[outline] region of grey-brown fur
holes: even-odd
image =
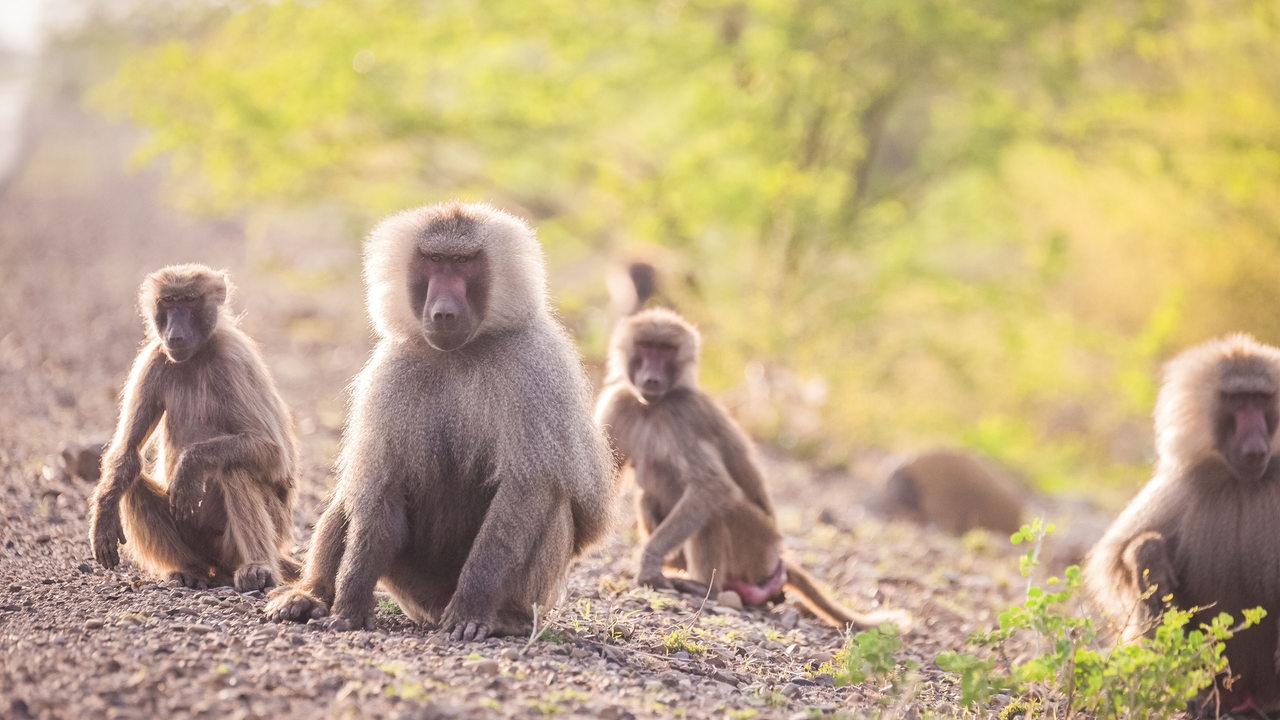
[[[380,339],[369,361],[353,383],[351,405],[338,464],[338,483],[318,524],[300,584],[275,593],[266,611],[275,621],[329,617],[333,627],[372,628],[374,587],[380,580],[411,619],[438,623],[457,640],[527,632],[535,603],[543,609],[557,600],[571,558],[604,533],[610,521],[613,496],[607,444],[591,422],[589,387],[578,354],[548,306],[540,245],[525,222],[485,205],[449,203],[402,212],[379,223],[365,243],[365,265],[369,310]],[[483,306],[469,341],[455,349],[440,351],[426,340],[426,311],[410,301],[411,267],[432,255],[467,257],[487,292],[467,299]]]
[[[894,612],[859,614],[832,601],[802,568],[781,556],[781,539],[754,445],[727,413],[699,387],[697,379],[700,336],[696,329],[676,313],[663,309],[649,309],[621,320],[611,339],[608,376],[596,408],[596,421],[611,435],[621,462],[630,464],[640,491],[638,514],[641,529],[647,538],[637,576],[640,583],[656,587],[673,587],[690,592],[719,591],[726,588],[749,594],[755,591],[777,592],[768,582],[784,562],[786,586],[799,594],[809,609],[835,627],[851,624],[865,627],[883,622],[905,623],[904,615]],[[647,397],[636,381],[637,346],[641,343],[675,346],[667,387]],[[692,582],[663,575],[663,565],[686,570]]]
[[[1244,335],[1234,335],[1189,349],[1167,364],[1154,416],[1158,456],[1154,476],[1129,504],[1090,553],[1084,569],[1088,586],[1100,607],[1117,625],[1122,638],[1131,639],[1149,631],[1161,614],[1165,595],[1179,608],[1206,607],[1193,621],[1193,626],[1225,611],[1241,621],[1241,610],[1261,605],[1269,613],[1260,625],[1241,632],[1226,647],[1232,672],[1242,677],[1229,692],[1222,688],[1223,711],[1247,700],[1262,710],[1280,709],[1280,683],[1276,668],[1278,617],[1280,613],[1280,542],[1275,537],[1280,512],[1280,462],[1276,457],[1276,392],[1280,377],[1280,351]],[[1224,453],[1229,449],[1214,428],[1221,427],[1226,394],[1243,391],[1258,394],[1268,405],[1269,459],[1259,478],[1244,478]],[[1141,596],[1154,584],[1155,592],[1144,600]]]
[[[118,427],[102,461],[102,475],[92,501],[91,541],[96,558],[108,569],[119,564],[118,543],[134,561],[153,574],[170,577],[190,587],[232,583],[240,590],[264,589],[295,573],[298,565],[285,554],[292,543],[291,507],[298,453],[290,416],[252,339],[239,329],[226,304],[231,285],[225,274],[200,265],[177,265],[157,270],[142,283],[138,305],[149,333],[122,394]],[[166,303],[186,305],[195,321],[192,356],[179,361],[160,323]]]
[[[1003,533],[1014,533],[1021,527],[1025,493],[1014,481],[979,458],[966,452],[948,449],[936,449],[921,453],[907,460],[890,474],[879,494],[870,504],[872,509],[894,517],[902,517],[916,522],[933,525],[949,533],[959,535],[976,528],[985,528]]]

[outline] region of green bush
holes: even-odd
[[[1200,608],[1179,609],[1169,606],[1151,636],[1111,648],[1099,647],[1099,628],[1079,608],[1077,595],[1082,581],[1080,567],[1070,566],[1062,578],[1050,577],[1042,588],[1029,582],[1025,602],[1001,613],[997,630],[970,638],[977,653],[943,652],[935,659],[940,668],[958,674],[964,705],[982,705],[999,691],[1010,691],[1027,699],[1018,706],[1025,718],[1051,707],[1054,717],[1069,717],[1078,710],[1100,717],[1168,717],[1182,710],[1199,691],[1212,685],[1216,675],[1228,668],[1223,653],[1225,642],[1235,633],[1255,625],[1266,613],[1260,607],[1243,611],[1244,619],[1238,626],[1230,615],[1224,612],[1196,628],[1188,628]],[[1011,537],[1015,544],[1029,542],[1033,545],[1022,559],[1022,574],[1029,578],[1035,567],[1041,539],[1052,529],[1038,519]],[[1016,637],[1034,641],[1035,652],[1026,660],[1009,661],[1005,643]]]

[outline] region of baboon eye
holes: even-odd
[[[160,302],[167,304],[171,304],[177,301],[176,297],[172,295],[165,295],[160,297]]]
[[[432,253],[427,255],[428,260],[433,263],[441,263],[446,261],[445,256],[439,253]]]

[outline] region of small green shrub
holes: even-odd
[[[845,645],[837,653],[833,662],[833,675],[837,686],[861,684],[869,679],[878,679],[891,677],[896,669],[895,653],[900,649],[901,643],[897,628],[890,624],[847,635]]]
[[[979,648],[977,653],[942,652],[936,659],[938,666],[959,676],[963,704],[982,705],[995,693],[1008,690],[1028,698],[1018,706],[1024,718],[1053,707],[1055,716],[1068,717],[1078,710],[1100,717],[1168,717],[1184,709],[1188,700],[1212,684],[1215,676],[1228,667],[1222,653],[1227,639],[1257,623],[1266,614],[1260,607],[1244,611],[1242,623],[1233,626],[1234,619],[1224,612],[1194,630],[1187,627],[1201,608],[1179,609],[1169,606],[1152,636],[1108,649],[1099,647],[1097,627],[1073,604],[1082,581],[1080,567],[1067,567],[1063,578],[1051,577],[1043,588],[1029,582],[1044,535],[1053,529],[1038,519],[1011,537],[1015,544],[1026,542],[1033,544],[1019,564],[1028,583],[1025,601],[1000,614],[998,630],[970,638],[970,644]],[[1037,651],[1025,660],[1010,663],[1003,644],[1016,636],[1033,640]]]

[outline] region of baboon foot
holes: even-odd
[[[190,589],[201,590],[209,589],[209,580],[208,573],[195,569],[184,570],[171,572],[168,578],[171,585],[178,587],[185,587]]]
[[[258,563],[248,563],[235,570],[233,582],[235,589],[240,592],[248,592],[256,590],[265,590],[278,584],[278,580],[270,566]]]
[[[443,624],[442,629],[447,632],[451,640],[458,642],[483,641],[491,635],[491,628],[487,623],[474,621],[464,621],[460,620],[455,623]]]
[[[320,600],[301,590],[291,587],[282,587],[271,593],[269,600],[264,612],[271,621],[278,622],[292,621],[305,623],[309,620],[323,618],[329,615],[328,606]]]

